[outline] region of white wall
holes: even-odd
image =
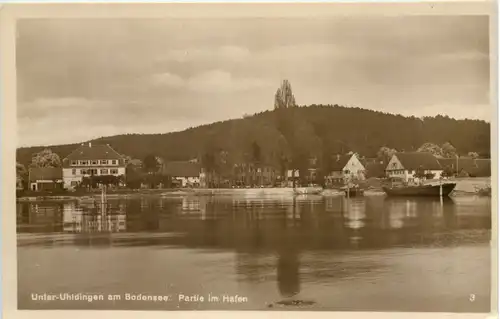
[[[125,167],[108,166],[104,167],[104,166],[99,167],[93,166],[89,166],[85,168],[63,168],[63,172],[64,188],[71,188],[71,182],[81,182],[84,176],[85,177],[91,176],[87,174],[81,174],[81,169],[97,169],[97,176],[101,175],[101,169],[108,169],[108,174],[102,174],[105,175],[112,175],[116,176],[125,175],[126,170]],[[115,169],[119,171],[115,174],[111,174],[110,169]],[[73,174],[73,170],[75,170],[75,174]]]
[[[364,179],[364,174],[365,168],[359,160],[356,155],[352,155],[348,162],[347,163],[344,168],[344,171],[350,171],[345,175],[355,178],[363,177],[361,178]]]
[[[180,181],[181,181],[182,185],[182,187],[187,187],[185,186],[196,184],[200,184],[200,177],[174,177],[173,179]]]

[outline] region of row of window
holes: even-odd
[[[396,175],[400,175],[404,174],[405,171],[403,170],[394,170],[390,171],[390,174]]]
[[[107,175],[109,174],[114,175],[118,174],[118,169],[99,169],[101,170],[95,169],[81,169],[79,170],[81,175],[98,175],[98,170],[100,173],[100,175]],[[77,173],[77,169],[72,169],[72,175],[76,175]]]
[[[71,162],[71,166],[77,166],[96,165],[117,165],[119,161],[115,160],[72,160]]]

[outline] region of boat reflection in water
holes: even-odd
[[[481,311],[489,307],[489,271],[477,272],[472,269],[488,269],[491,220],[491,200],[487,198],[455,198],[444,200],[429,198],[408,198],[373,196],[351,198],[303,195],[258,197],[216,196],[119,199],[108,200],[105,206],[75,202],[19,203],[17,207],[18,255],[27,262],[19,264],[19,304],[21,309],[37,309],[42,306],[30,300],[29,291],[55,291],[61,287],[118,294],[138,289],[158,294],[163,293],[166,281],[172,284],[171,291],[192,291],[196,293],[245,294],[251,301],[240,304],[156,304],[96,303],[85,305],[86,309],[182,309],[258,310],[263,308],[307,306],[314,310],[399,311]],[[456,302],[472,290],[480,297],[474,304]],[[84,261],[87,266],[81,269],[79,277],[88,280],[79,281],[67,270]],[[64,307],[78,310],[81,305],[66,303]],[[426,269],[426,276],[419,276],[414,269]],[[93,252],[106,247],[106,254]],[[36,261],[41,267],[35,268],[29,266]],[[77,251],[65,247],[86,247]],[[435,296],[441,303],[429,303]],[[391,298],[399,300],[397,304],[390,302]],[[37,245],[44,254],[38,254]]]

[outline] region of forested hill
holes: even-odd
[[[95,143],[107,143],[119,152],[133,158],[142,159],[151,154],[162,157],[166,160],[184,160],[202,156],[210,150],[225,150],[237,161],[249,156],[257,144],[264,161],[271,161],[284,154],[290,154],[292,149],[321,156],[328,154],[338,154],[353,151],[367,157],[375,157],[380,147],[385,146],[401,151],[414,151],[424,143],[429,142],[441,145],[446,142],[451,143],[463,156],[469,152],[477,152],[483,157],[490,157],[490,123],[477,120],[458,120],[443,116],[419,118],[389,114],[362,109],[337,106],[311,105],[313,106],[291,108],[278,111],[268,111],[243,118],[214,123],[178,132],[162,134],[129,134],[101,138],[91,141]],[[32,154],[48,147],[35,147],[21,148],[17,150],[17,161],[27,166],[30,162]],[[63,159],[80,144],[48,146]]]

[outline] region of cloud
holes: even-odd
[[[208,94],[227,93],[246,91],[265,87],[272,84],[267,80],[259,78],[245,77],[235,77],[229,72],[222,70],[216,69],[199,73],[184,80],[178,75],[170,73],[163,73],[151,75],[150,82],[157,86],[179,89],[183,89],[195,92]]]
[[[189,79],[188,84],[189,89],[193,91],[208,93],[234,92],[241,91],[245,91],[264,87],[270,84],[269,82],[258,78],[236,78],[231,75],[231,73],[221,70],[211,70],[199,74]]]
[[[79,110],[84,110],[87,112],[91,112],[97,110],[103,111],[107,108],[112,107],[112,103],[108,101],[94,100],[90,100],[85,98],[75,97],[64,97],[62,98],[39,98],[29,102],[22,103],[18,108],[18,117],[20,118],[29,117],[27,118],[36,117],[53,116],[61,113],[76,112]]]
[[[185,85],[185,81],[179,76],[175,74],[170,73],[166,73],[156,74],[152,76],[151,81],[153,85],[160,86],[164,87],[163,86],[175,88],[180,88],[184,86]]]
[[[165,55],[159,56],[158,61],[174,61],[183,63],[202,60],[209,61],[217,60],[237,62],[242,62],[251,57],[250,51],[244,47],[233,45],[222,45],[224,46],[211,47],[207,47],[203,49],[197,48],[190,48],[181,50],[177,49],[168,51]]]
[[[215,19],[211,20],[167,19],[143,20],[31,19],[20,21],[16,46],[18,101],[18,114],[23,138],[57,143],[73,136],[75,141],[81,138],[77,130],[95,136],[127,132],[149,132],[151,126],[164,132],[273,108],[274,93],[283,78],[290,80],[299,104],[323,103],[342,104],[409,114],[438,114],[478,116],[489,98],[489,47],[488,18],[484,16],[403,16],[398,17],[345,17],[333,19]]]

